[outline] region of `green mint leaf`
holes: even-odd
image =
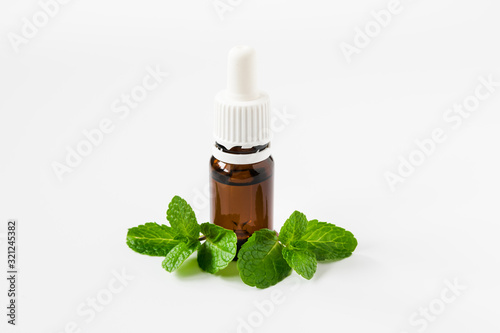
[[[234,258],[236,254],[237,235],[231,230],[229,230],[208,222],[201,224],[201,233],[206,236],[206,241],[203,243],[198,251],[198,256],[197,258],[200,268],[212,274],[226,267]]]
[[[145,224],[135,227],[129,229],[127,235],[127,245],[136,252],[147,255],[154,256],[166,256],[171,249],[177,245],[179,241],[175,239],[176,234],[171,227],[164,225],[160,225],[154,222],[149,222]]]
[[[192,241],[198,240],[200,232],[200,227],[196,219],[195,214],[191,207],[185,200],[178,196],[174,196],[169,205],[167,212],[167,220],[169,221],[171,226],[178,235],[178,239],[182,239],[187,242]]]
[[[317,266],[317,262],[315,254],[308,250],[300,249],[294,249],[293,247],[287,248],[289,247],[283,249],[283,256],[287,263],[300,275],[305,278],[309,280],[312,278],[316,271]]]
[[[305,233],[298,242],[293,242],[292,246],[303,248],[304,244],[302,241],[306,241],[308,249],[315,254],[317,261],[334,260],[342,259],[350,256],[357,246],[357,241],[351,232],[326,222],[318,222],[318,220],[312,220],[307,223],[307,228]]]
[[[163,268],[169,272],[172,272],[178,268],[193,252],[197,250],[200,245],[199,241],[188,243],[182,242],[178,244],[173,248],[170,251],[162,263]]]
[[[307,227],[308,222],[306,217],[302,212],[294,211],[291,215],[286,221],[282,227],[279,234],[279,240],[286,246],[288,246],[290,242],[295,240],[299,240],[305,232]]]
[[[241,248],[238,254],[238,258],[237,265],[239,272],[241,278],[245,284],[259,288],[265,288],[274,285],[282,280],[291,273],[291,268],[282,256],[283,246],[279,241],[275,231],[266,229],[262,229],[255,232]]]
[[[307,241],[301,240],[295,240],[291,242],[290,243],[290,247],[294,248],[295,249],[300,249],[305,250],[309,249],[309,245]]]

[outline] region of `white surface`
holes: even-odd
[[[23,18],[40,10],[36,1],[4,0],[0,6],[1,34],[0,97],[0,233],[4,233],[8,217],[20,220],[19,326],[9,327],[2,309],[1,332],[61,332],[73,320],[83,332],[235,332],[240,320],[264,318],[253,332],[419,332],[408,320],[420,307],[439,306],[441,294],[449,298],[447,279],[468,286],[422,331],[429,332],[499,332],[500,263],[499,254],[500,87],[466,118],[442,119],[448,109],[474,95],[480,76],[500,79],[498,0],[457,1],[445,0],[403,1],[390,23],[348,62],[340,49],[341,42],[352,43],[356,32],[372,20],[371,11],[388,8],[387,1],[241,1],[221,21],[210,1],[73,1],[63,6],[50,22],[15,54],[6,33],[20,31]],[[340,262],[320,265],[314,278],[295,287],[296,274],[274,287],[262,291],[244,285],[238,277],[209,275],[198,271],[193,258],[177,273],[169,274],[161,268],[162,259],[138,255],[124,245],[127,228],[149,221],[164,222],[167,203],[177,193],[193,204],[201,221],[208,220],[206,189],[212,130],[212,96],[225,86],[226,53],[232,46],[245,43],[256,47],[259,60],[259,87],[270,93],[275,110],[273,152],[276,163],[275,224],[277,230],[295,208],[310,217],[335,223],[352,231],[360,243],[353,257]],[[398,155],[407,158],[417,147],[414,141],[429,139],[438,127],[447,137],[393,193],[383,175],[398,168]],[[99,127],[107,131],[99,145],[59,182],[50,164],[64,161],[67,147],[73,149],[86,138],[81,132]],[[76,310],[89,298],[105,295],[114,272],[124,270],[135,278],[89,321],[89,311],[82,316]],[[255,303],[270,299],[279,291],[285,299],[267,316],[260,317]],[[134,108],[125,106],[121,94],[148,95]],[[0,304],[6,304],[6,280],[0,279]],[[3,243],[1,259],[4,272],[6,257]]]

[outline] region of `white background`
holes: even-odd
[[[18,326],[6,325],[7,283],[0,279],[1,332],[236,332],[243,321],[249,326],[239,332],[499,332],[500,267],[498,234],[500,187],[500,86],[459,124],[442,118],[454,104],[472,101],[480,76],[500,82],[499,3],[494,0],[401,0],[399,13],[348,61],[340,49],[343,42],[353,45],[357,27],[362,29],[374,19],[370,13],[387,8],[389,1],[295,1],[273,0],[233,1],[233,10],[219,17],[211,0],[184,1],[76,0],[60,6],[59,11],[16,51],[9,40],[15,34],[22,36],[23,18],[30,20],[41,10],[37,1],[2,0],[0,7],[0,220],[2,272],[6,270],[5,237],[7,219],[19,219],[19,269]],[[203,194],[208,178],[214,95],[225,86],[226,53],[235,44],[251,44],[258,52],[260,87],[270,94],[275,111],[273,154],[276,163],[275,228],[279,229],[289,214],[297,209],[314,218],[337,224],[352,231],[360,244],[351,258],[335,263],[321,264],[310,282],[293,275],[276,286],[261,291],[243,284],[232,268],[216,276],[200,272],[193,255],[178,272],[170,274],[161,268],[161,258],[141,256],[125,246],[126,229],[150,221],[164,223],[168,201],[177,193],[194,205],[200,222],[208,220],[207,198]],[[68,148],[75,149],[85,138],[82,131],[95,129],[105,117],[115,126],[80,164],[59,180],[53,169],[54,162],[65,163]],[[141,84],[149,66],[171,74],[126,116],[113,112],[112,104]],[[414,140],[427,140],[435,128],[441,128],[447,137],[392,191],[385,176],[388,171],[397,174],[401,158],[422,157]],[[98,296],[107,303],[93,317],[86,303]],[[123,272],[133,277],[124,287],[115,282],[113,272]],[[467,287],[454,295],[446,281]],[[432,320],[418,315],[419,308],[429,308]],[[281,302],[269,306],[273,293],[281,293]],[[113,294],[106,290],[110,284],[121,290]]]

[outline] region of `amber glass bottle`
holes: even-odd
[[[211,222],[236,232],[238,240],[238,249],[257,230],[264,228],[273,229],[273,181],[274,163],[270,150],[270,115],[269,98],[267,94],[256,89],[256,56],[253,48],[246,46],[238,46],[231,49],[228,56],[227,89],[218,93],[215,99],[214,130],[215,143],[210,163],[210,210]]]
[[[225,228],[234,230],[238,239],[238,250],[254,231],[263,228],[273,229],[273,182],[274,162],[271,156],[262,161],[250,164],[234,164],[226,163],[212,156],[210,163],[210,169],[211,211],[211,221],[216,224]],[[245,154],[250,154],[269,149],[269,145],[254,147],[247,149],[236,147],[228,150],[216,143],[216,147],[226,153],[238,155]]]

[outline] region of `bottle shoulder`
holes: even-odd
[[[264,160],[253,164],[234,164],[226,163],[212,156],[210,160],[210,173],[213,180],[223,183],[230,184],[239,184],[243,185],[259,183],[272,177],[274,170],[274,159],[270,156]]]

